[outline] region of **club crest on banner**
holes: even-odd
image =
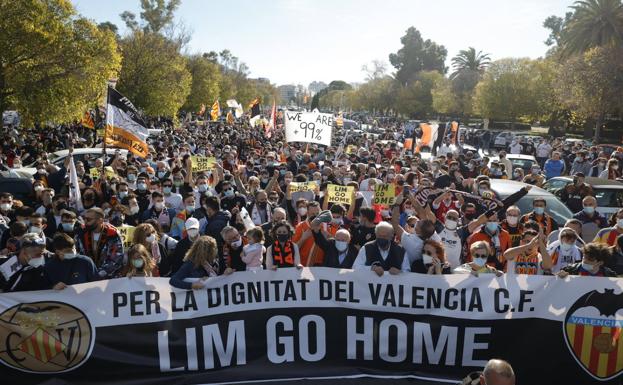
[[[570,307],[563,324],[563,330],[567,346],[577,362],[589,374],[594,378],[601,381],[610,380],[620,375],[623,370],[623,338],[621,334],[623,327],[623,293],[615,294],[613,289],[606,289],[603,293],[596,290],[587,293],[581,297]]]
[[[72,370],[85,363],[92,351],[95,339],[95,331],[85,314],[75,307],[59,302],[46,302],[24,303],[11,307],[0,315],[0,362],[15,369],[32,373],[58,373]]]

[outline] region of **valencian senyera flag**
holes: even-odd
[[[147,126],[139,114],[132,102],[113,88],[109,86],[108,93],[105,141],[107,145],[124,148],[127,149],[139,157],[145,158],[148,153],[148,146],[146,141],[148,136],[148,131]]]
[[[86,111],[83,116],[81,120],[81,125],[87,128],[91,129],[95,129],[95,123],[89,111]]]
[[[216,100],[213,105],[210,114],[213,121],[219,120],[218,119],[221,114],[221,111],[219,102],[220,101]]]

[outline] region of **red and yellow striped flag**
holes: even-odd
[[[220,105],[218,100],[216,100],[213,105],[210,113],[212,120],[215,121],[219,118],[221,114]]]

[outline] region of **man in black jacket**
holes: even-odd
[[[405,249],[394,241],[395,234],[392,225],[387,222],[380,222],[375,229],[376,239],[365,244],[360,250],[353,265],[353,269],[358,270],[370,269],[380,276],[386,271],[393,275],[410,271],[409,259],[405,257]]]
[[[350,243],[351,237],[347,229],[341,229],[336,232],[334,238],[328,239],[321,229],[321,223],[318,221],[312,221],[311,224],[312,233],[317,246],[324,250],[325,254],[324,259],[324,266],[329,267],[345,269],[351,269],[359,251]]]
[[[3,292],[12,292],[50,289],[49,285],[47,281],[44,277],[44,265],[51,255],[45,248],[45,240],[34,234],[25,234],[21,240],[21,248],[16,254],[10,255],[7,258],[0,260],[0,287]]]

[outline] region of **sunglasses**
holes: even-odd
[[[488,255],[484,254],[481,254],[478,253],[474,254],[474,257],[477,258],[488,258]]]

